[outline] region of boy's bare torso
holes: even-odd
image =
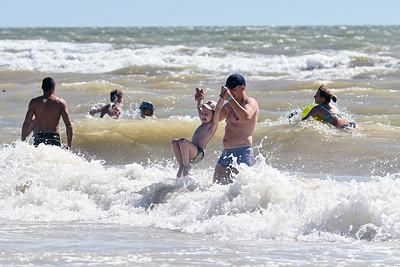
[[[211,122],[209,123],[203,123],[199,126],[195,132],[192,137],[192,143],[198,147],[203,148],[201,149],[205,150],[207,144],[213,136],[215,132],[215,126]]]

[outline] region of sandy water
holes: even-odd
[[[99,265],[246,265],[385,266],[396,265],[400,255],[397,244],[400,231],[397,221],[399,217],[398,146],[400,118],[397,104],[400,100],[399,83],[398,27],[217,27],[195,28],[141,28],[1,29],[0,40],[0,187],[2,265],[48,264]],[[173,157],[171,142],[174,138],[190,138],[199,124],[193,99],[196,86],[204,87],[207,99],[217,99],[220,88],[228,75],[240,71],[246,78],[248,95],[259,101],[260,115],[254,135],[255,165],[251,168],[238,166],[241,172],[232,185],[222,186],[212,184],[213,169],[222,149],[224,122],[220,123],[218,131],[207,147],[205,159],[194,167],[189,180],[176,180],[177,165]],[[36,148],[18,140],[29,100],[41,94],[40,83],[45,76],[52,76],[57,82],[56,95],[66,100],[74,128],[73,151],[42,146]],[[360,124],[364,130],[360,132],[344,132],[315,121],[289,123],[288,116],[293,110],[300,110],[313,102],[313,95],[320,84],[324,84],[338,96],[338,106],[347,118]],[[121,120],[88,116],[89,109],[108,103],[111,89],[121,89],[125,95]],[[155,103],[158,120],[139,119],[138,107],[143,99]],[[66,131],[61,121],[63,140]]]

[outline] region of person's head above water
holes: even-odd
[[[50,92],[56,85],[56,83],[54,79],[50,77],[47,77],[43,79],[42,84],[42,90],[45,92]]]
[[[141,117],[144,118],[148,116],[154,118],[154,119],[158,118],[154,115],[154,112],[155,108],[153,103],[149,101],[143,101],[140,106],[139,108],[141,112]]]
[[[143,101],[140,106],[139,108],[142,110],[153,111],[155,110],[154,104],[152,102],[148,101]]]
[[[123,97],[123,93],[119,90],[114,90],[110,92],[110,99],[112,103],[119,103]]]
[[[211,111],[215,111],[215,110],[217,103],[218,102],[213,101],[209,101],[205,103],[204,103],[199,106],[200,108],[203,107]]]
[[[245,80],[243,76],[237,73],[230,75],[227,79],[225,86],[226,87],[229,89],[232,89],[240,85],[246,86],[246,84]]]
[[[326,103],[330,103],[331,99],[335,102],[337,101],[337,96],[335,95],[328,89],[323,85],[321,85],[318,89],[317,93],[318,92],[320,93],[320,97],[324,98]]]

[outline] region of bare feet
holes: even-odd
[[[180,167],[177,174],[177,178],[178,178],[182,177],[183,169],[183,167]]]
[[[188,176],[189,175],[189,171],[193,168],[190,166],[191,165],[184,167],[183,174],[183,176]]]

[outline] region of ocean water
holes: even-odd
[[[400,215],[399,149],[400,125],[399,104],[400,98],[400,26],[367,26],[267,27],[163,27],[93,28],[0,28],[0,265],[67,265],[222,266],[393,266],[399,263]],[[216,134],[208,144],[203,161],[193,167],[190,176],[184,179],[175,179],[178,168],[171,146],[172,139],[183,137],[189,139],[200,124],[194,99],[195,87],[204,88],[206,99],[217,100],[221,86],[232,72],[245,75],[247,94],[258,101],[260,114],[253,138],[256,160],[253,167],[237,166],[240,171],[231,185],[212,184],[214,167],[221,152],[225,123],[221,121]],[[72,151],[44,145],[34,148],[30,137],[25,143],[20,140],[22,125],[30,99],[41,94],[41,80],[48,75],[56,79],[56,95],[66,100],[74,129]],[[338,98],[337,105],[349,120],[357,122],[364,130],[357,132],[346,132],[316,121],[289,120],[288,115],[312,103],[317,87],[324,83]],[[89,109],[109,103],[109,92],[119,88],[124,94],[123,114],[119,120],[89,116]],[[157,120],[140,118],[138,108],[144,99],[155,103]],[[65,127],[61,120],[61,135],[65,143]]]

